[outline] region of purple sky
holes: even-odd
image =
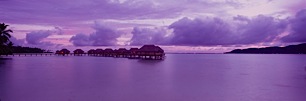
[[[10,29],[14,30],[12,41],[17,45],[37,47],[54,50],[65,48],[71,49],[80,48],[84,49],[93,48],[101,48],[112,47],[110,48],[124,47],[128,48],[145,44],[155,44],[160,45],[168,52],[201,52],[208,53],[223,52],[238,48],[274,46],[281,46],[306,42],[306,0],[0,0],[0,21],[10,25]]]

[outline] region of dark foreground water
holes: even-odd
[[[167,54],[167,58],[163,61],[156,61],[134,60],[122,58],[90,57],[64,57],[60,56],[36,57],[22,57],[0,58],[0,97],[1,101],[306,101],[306,55],[239,55],[209,54]]]

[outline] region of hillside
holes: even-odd
[[[291,45],[284,47],[270,47],[260,48],[256,48],[240,49],[236,49],[229,52],[226,52],[226,54],[240,54],[238,53],[243,54],[306,54],[306,43],[302,43],[304,44],[292,45]]]

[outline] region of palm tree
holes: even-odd
[[[5,23],[0,23],[0,47],[3,46],[10,46],[14,44],[8,39],[10,38],[11,38],[10,32],[11,34],[13,31],[9,29],[6,28],[10,25],[3,24]]]
[[[8,39],[11,38],[10,32],[11,34],[13,31],[9,29],[6,28],[9,26],[3,23],[0,23],[0,55],[5,55],[12,54],[12,51],[11,46],[14,44]]]

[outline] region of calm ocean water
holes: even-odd
[[[306,55],[281,55],[277,54],[269,55],[228,54],[167,54],[166,60],[160,61],[137,60],[121,58],[97,57],[92,57],[82,56],[84,57],[70,56],[65,57],[59,56],[36,56],[0,58],[0,97],[1,101],[306,101]]]

